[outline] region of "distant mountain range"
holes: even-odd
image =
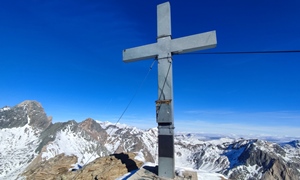
[[[52,121],[46,114],[40,103],[36,101],[25,101],[13,107],[4,107],[0,109],[0,179],[30,179],[31,174],[38,164],[45,163],[54,158],[58,159],[70,156],[75,157],[70,165],[75,169],[83,166],[99,157],[109,156],[109,154],[134,152],[138,154],[142,154],[142,160],[148,162],[157,162],[157,129],[142,130],[125,125],[119,124],[115,125],[108,122],[100,122],[89,118],[80,123],[72,121],[57,123],[52,123]],[[175,148],[176,166],[191,168],[209,173],[221,174],[230,179],[252,180],[261,179],[278,179],[291,180],[300,179],[300,144],[299,140],[282,143],[277,143],[256,139],[248,139],[221,137],[222,138],[205,139],[195,134],[177,134],[175,137]]]

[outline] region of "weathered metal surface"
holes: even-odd
[[[168,2],[164,2],[166,3],[159,4],[157,7],[157,37],[158,39],[162,37],[169,36],[171,36],[171,16],[170,3]]]
[[[157,56],[158,48],[157,43],[153,43],[155,44],[151,44],[137,47],[124,50],[123,51],[123,61],[126,62],[132,62],[140,60],[148,59],[152,58],[156,58]]]
[[[213,48],[216,46],[217,42],[216,35],[216,31],[209,31],[211,32],[202,33],[194,35],[184,37],[180,38],[174,39],[171,41],[171,45],[170,49],[172,53],[177,54],[181,54],[195,51],[208,49]]]

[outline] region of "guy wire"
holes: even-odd
[[[156,60],[153,60],[153,61],[146,75],[136,90],[129,102],[125,108],[115,124],[113,125],[116,126],[122,118],[125,113],[131,104],[141,88],[149,75],[151,70],[152,70],[153,66],[154,65]],[[86,165],[91,159],[95,154],[97,151],[99,147],[99,144],[98,144],[96,149],[90,157],[86,162],[86,163],[83,164],[82,167]],[[112,128],[111,130],[108,134],[108,138],[110,136],[113,130]],[[79,173],[77,173],[75,177],[72,179],[76,180],[76,179],[79,175]],[[106,144],[106,143],[107,142],[103,143]]]
[[[238,54],[273,54],[290,53],[300,53],[300,50],[271,50],[269,51],[232,51],[216,52],[200,52],[180,54],[176,54],[179,55],[221,55]]]

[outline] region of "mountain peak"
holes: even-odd
[[[19,107],[23,107],[26,108],[27,106],[32,107],[33,106],[37,106],[41,108],[42,108],[42,106],[38,101],[32,100],[26,100],[22,102],[15,106]]]
[[[40,129],[44,129],[48,127],[51,123],[52,119],[52,117],[47,117],[42,106],[39,102],[31,100],[26,100],[15,106],[11,108],[5,107],[1,109],[0,114],[0,128],[6,128],[21,127],[26,125],[27,124],[35,128]]]

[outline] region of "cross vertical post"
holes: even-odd
[[[174,135],[174,128],[173,101],[173,91],[172,68],[172,54],[178,54],[207,49],[215,47],[217,43],[216,38],[216,32],[212,31],[175,39],[171,39],[171,26],[170,5],[168,2],[157,5],[157,43],[150,44],[133,48],[123,50],[123,62],[132,62],[152,58],[156,58],[158,62],[158,99],[156,102],[156,120],[158,124],[158,173],[159,177],[171,178],[175,178],[175,166]]]
[[[158,124],[158,176],[163,177],[174,178],[175,174],[174,145],[174,128],[173,101],[173,91],[172,68],[172,55],[169,49],[171,40],[171,24],[170,7],[169,3],[166,3],[158,5],[157,10],[157,41],[161,46],[161,52],[159,52],[157,57],[158,63],[158,99],[156,102],[156,120]]]

